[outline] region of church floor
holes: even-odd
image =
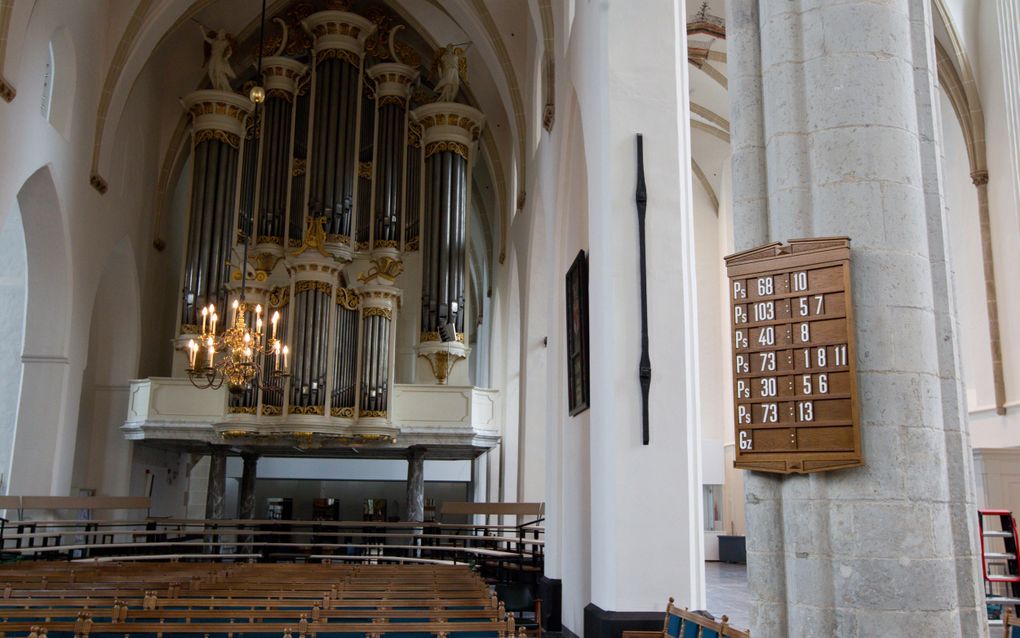
[[[745,629],[749,627],[751,602],[748,586],[746,565],[717,562],[705,562],[707,610],[719,619],[723,614],[729,616],[730,624],[738,628]]]

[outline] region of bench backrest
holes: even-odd
[[[728,623],[728,619],[725,615],[718,621],[687,609],[681,609],[674,605],[674,600],[670,598],[666,612],[663,631],[663,638],[750,638],[750,632],[733,628]]]
[[[1020,638],[1020,618],[1013,614],[1010,607],[1006,605],[1003,620],[1004,627],[1003,638]]]
[[[458,502],[443,502],[440,512],[442,516],[487,515],[530,517],[541,520],[544,516],[544,503],[540,502],[534,503],[493,503]]]

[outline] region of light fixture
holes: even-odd
[[[219,334],[216,327],[221,319],[214,304],[201,309],[202,325],[198,340],[192,339],[188,342],[188,376],[194,386],[201,388],[219,389],[226,382],[231,392],[240,393],[254,384],[261,389],[279,390],[280,383],[289,373],[289,348],[277,337],[280,313],[276,310],[270,319],[271,333],[266,333],[262,306],[258,303],[253,308],[244,300],[247,278],[249,237],[243,230],[251,227],[254,204],[253,200],[245,208],[248,217],[242,225],[243,249],[240,292],[232,304],[230,324]],[[260,27],[257,78],[262,79],[262,53],[264,42],[265,4],[263,0]],[[255,106],[253,117],[257,122],[258,110],[265,99],[265,89],[258,85],[251,89],[249,96]],[[267,356],[273,356],[273,369],[270,376],[263,374],[263,362]]]

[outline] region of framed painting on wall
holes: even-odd
[[[569,415],[574,416],[590,408],[588,305],[588,280],[587,257],[582,249],[573,262],[566,275],[567,366],[568,376],[568,399]]]

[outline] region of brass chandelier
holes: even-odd
[[[239,298],[233,300],[231,322],[221,333],[217,333],[218,313],[214,303],[201,309],[202,327],[198,340],[190,339],[187,346],[189,365],[186,371],[192,384],[201,389],[219,389],[225,382],[232,393],[240,393],[251,387],[267,390],[278,390],[289,373],[289,349],[277,336],[280,313],[276,310],[270,319],[271,333],[266,334],[262,306],[257,303],[253,309],[244,299],[247,279],[249,236],[243,233],[243,250]],[[262,1],[256,80],[261,81],[266,2]],[[266,96],[264,88],[257,85],[251,89],[249,96],[255,106],[252,117],[258,122],[258,111]],[[271,374],[264,374],[263,364],[268,356],[273,357]],[[246,208],[249,219],[243,228],[251,228],[250,217],[253,213],[253,201]]]

